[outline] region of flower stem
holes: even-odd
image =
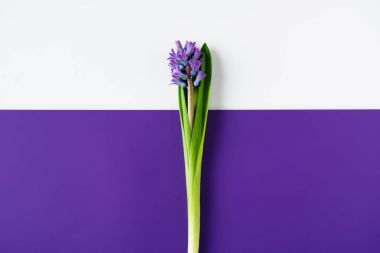
[[[200,232],[200,192],[194,189],[192,193],[188,195],[188,229],[188,253],[198,253],[199,248]]]
[[[187,91],[188,103],[188,115],[190,127],[191,130],[193,128],[194,112],[194,93],[193,95],[194,87],[193,82],[191,78],[191,76],[188,80],[188,86],[187,84],[188,93]]]

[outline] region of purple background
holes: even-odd
[[[0,252],[79,253],[185,253],[187,241],[185,185],[180,127],[177,111],[0,111]],[[210,111],[202,175],[202,226],[200,253],[290,253],[321,252],[325,253],[380,252],[380,110],[368,111]]]

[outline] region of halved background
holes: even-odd
[[[380,4],[376,1],[194,1],[188,2],[168,1],[11,1],[0,1],[0,244],[0,252],[71,252],[129,252],[133,253],[186,252],[186,210],[184,173],[176,88],[167,85],[170,79],[166,59],[175,39],[206,41],[212,50],[214,72],[202,180],[202,225],[200,253],[307,252],[380,252],[379,184],[380,176],[380,87]]]

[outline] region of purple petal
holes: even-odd
[[[197,71],[198,71],[202,63],[202,61],[193,59],[189,61],[190,65],[192,69],[192,70]]]
[[[201,58],[202,54],[202,52],[196,47],[195,46],[194,53],[194,54],[192,58],[197,60]]]
[[[186,41],[186,45],[188,46],[185,46],[185,52],[187,56],[191,56],[189,55],[193,54],[195,46],[195,42],[192,42]]]
[[[185,88],[186,86],[187,88],[187,86],[186,82],[177,80],[176,79],[172,79],[171,83],[169,84],[174,85],[178,85]]]
[[[175,41],[176,46],[178,51],[183,51],[183,48],[181,43],[178,39],[177,41]]]
[[[194,86],[195,86],[197,87],[202,79],[207,75],[203,72],[201,71],[199,71],[194,82]]]

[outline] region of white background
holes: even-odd
[[[194,40],[200,43],[206,41],[213,53],[214,73],[211,102],[211,109],[263,109],[380,108],[380,1],[362,0],[341,1],[333,0],[308,1],[302,0],[223,0],[199,1],[144,0],[134,1],[122,0],[78,1],[62,0],[38,1],[0,0],[0,109],[177,109],[177,88],[168,85],[170,77],[166,59],[170,48],[174,46],[174,39]]]

